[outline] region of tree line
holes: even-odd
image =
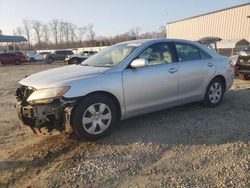
[[[141,33],[141,27],[135,27],[124,33],[115,35],[110,37],[102,36],[98,36],[95,31],[93,22],[83,26],[78,26],[70,22],[63,20],[56,19],[52,20],[48,23],[44,23],[38,20],[22,19],[22,25],[14,29],[13,34],[16,35],[24,35],[27,39],[27,43],[22,43],[18,46],[22,48],[22,50],[60,49],[71,48],[87,47],[102,46],[108,46],[120,42],[128,40],[140,39],[147,38],[165,38],[165,27],[161,26],[158,31]]]

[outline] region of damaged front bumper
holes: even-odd
[[[49,132],[55,129],[61,131],[67,131],[71,129],[70,120],[71,113],[73,106],[75,102],[74,100],[70,100],[70,101],[59,98],[53,99],[52,102],[51,102],[47,104],[43,104],[31,105],[26,102],[27,96],[22,98],[19,97],[21,96],[16,95],[14,102],[14,106],[18,115],[20,122],[21,126],[26,128],[27,129],[31,129],[34,133],[38,133],[41,132],[41,128],[46,128],[48,132]]]

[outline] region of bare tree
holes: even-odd
[[[40,21],[34,20],[32,22],[32,27],[35,32],[37,38],[38,46],[39,44],[39,49],[41,49],[41,39],[43,31],[43,25]]]
[[[70,32],[70,27],[71,23],[62,21],[60,25],[60,40],[61,44],[63,41],[63,37],[65,37],[66,44],[67,46],[65,47],[69,48],[69,44]]]
[[[28,43],[28,47],[30,50],[31,46],[30,40],[31,38],[31,24],[30,20],[26,19],[23,19],[23,26],[24,32],[27,38]]]
[[[48,47],[49,39],[50,29],[49,31],[49,26],[46,24],[44,24],[43,27],[43,39],[45,43],[46,47],[47,49]]]
[[[86,29],[87,37],[91,44],[91,46],[95,46],[94,45],[96,34],[94,30],[94,26],[93,23],[89,23],[86,27]]]
[[[17,27],[15,31],[15,34],[20,35],[24,34],[23,33],[23,31],[21,27]]]
[[[49,24],[50,25],[53,36],[55,43],[56,47],[58,44],[59,30],[59,23],[60,23],[58,19],[56,19],[52,20]]]
[[[159,28],[159,33],[160,37],[165,38],[167,37],[167,32],[166,25],[165,27],[164,25]]]
[[[132,28],[129,32],[129,36],[130,34],[131,39],[138,39],[140,35],[141,28],[139,27],[134,27],[136,28]]]
[[[77,29],[77,33],[76,37],[79,42],[79,45],[81,48],[82,44],[83,38],[86,33],[86,26],[82,27],[78,27]]]
[[[65,32],[65,22],[61,20],[60,22],[59,20],[59,26],[58,24],[59,28],[58,26],[59,36],[59,41],[61,48],[63,43],[63,42],[65,35],[64,36]]]
[[[0,30],[0,35],[3,35],[3,33],[1,29]]]
[[[77,26],[71,23],[69,27],[70,33],[70,39],[72,44],[74,44],[76,37],[76,30]]]

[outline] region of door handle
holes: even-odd
[[[168,71],[168,72],[173,74],[174,73],[178,71],[176,68],[170,68]]]
[[[207,65],[210,67],[213,67],[215,65],[211,62],[210,61]]]

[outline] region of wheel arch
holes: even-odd
[[[117,119],[120,120],[121,118],[121,105],[119,101],[115,95],[110,92],[99,90],[101,91],[97,91],[91,92],[83,96],[77,98],[76,103],[73,108],[71,113],[70,120],[71,125],[72,123],[72,118],[75,111],[81,100],[85,99],[87,97],[92,95],[99,94],[109,97],[114,103],[117,109],[117,113],[118,115]]]
[[[226,86],[226,80],[224,76],[222,75],[217,75],[215,76],[211,79],[209,83],[214,79],[216,79],[216,78],[221,80],[223,83],[223,87],[225,88],[223,88],[225,92]]]

